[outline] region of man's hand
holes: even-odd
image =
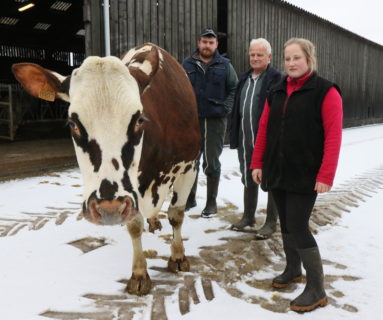
[[[253,180],[256,184],[260,184],[262,181],[262,169],[253,169],[252,172],[252,176]]]

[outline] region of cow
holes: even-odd
[[[186,201],[196,176],[196,160],[200,151],[200,134],[195,94],[184,70],[174,57],[160,47],[149,42],[128,51],[120,59],[112,56],[104,57],[87,57],[79,68],[73,70],[70,76],[64,76],[33,63],[20,63],[12,65],[12,71],[16,78],[31,95],[50,101],[59,98],[69,102],[68,121],[78,163],[83,179],[83,196],[82,215],[91,222],[100,225],[112,225],[125,224],[132,240],[133,248],[132,274],[126,289],[129,294],[143,295],[149,293],[152,286],[151,280],[147,272],[147,265],[141,243],[141,237],[144,230],[144,218],[148,219],[151,231],[162,228],[157,216],[168,194],[172,190],[172,195],[167,213],[173,232],[168,270],[173,272],[189,271],[190,266],[185,254],[181,234]]]

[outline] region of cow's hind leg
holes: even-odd
[[[143,253],[141,239],[142,234],[143,230],[144,222],[143,218],[141,214],[137,213],[135,217],[127,223],[127,228],[132,239],[133,251],[132,275],[130,280],[128,280],[127,288],[126,289],[128,293],[138,295],[144,295],[150,292],[152,284],[151,280],[147,272],[147,265],[145,257]]]
[[[168,262],[168,270],[172,272],[183,271],[190,271],[190,265],[184,253],[185,252],[182,239],[181,229],[184,218],[185,204],[195,179],[196,171],[194,168],[189,168],[191,169],[179,175],[175,181],[173,187],[173,196],[168,211],[168,219],[173,228],[173,239],[171,245],[171,256]]]

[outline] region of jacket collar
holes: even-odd
[[[286,87],[289,82],[293,81],[297,81],[299,83],[297,84],[302,84],[301,88],[296,91],[298,91],[315,88],[317,84],[317,74],[316,72],[312,72],[307,74],[301,78],[294,80],[288,76],[285,76],[283,80],[275,88],[276,92],[281,90],[286,92]]]
[[[218,49],[217,49],[214,54],[213,58],[208,64],[210,65],[214,63],[218,63],[222,61],[222,56],[219,54]],[[199,54],[199,50],[197,48],[192,54],[191,56],[194,60],[203,61],[200,58]],[[193,61],[195,62],[197,61]]]

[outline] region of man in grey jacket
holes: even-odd
[[[258,193],[258,185],[254,183],[249,169],[259,122],[268,93],[273,85],[277,84],[281,78],[281,73],[270,66],[271,56],[271,47],[269,43],[266,39],[260,38],[251,40],[249,48],[249,61],[251,68],[241,76],[237,86],[231,118],[230,143],[230,148],[234,149],[238,149],[238,155],[244,188],[244,213],[242,219],[230,227],[234,230],[240,230],[255,223],[255,212],[257,207]],[[269,192],[268,198],[266,222],[262,228],[257,231],[256,239],[264,239],[269,237],[275,230],[278,213],[274,202]]]
[[[208,218],[217,213],[217,207],[216,200],[220,176],[221,166],[219,159],[222,152],[227,122],[227,115],[231,110],[237,82],[237,76],[233,67],[228,59],[220,55],[218,51],[218,39],[216,33],[211,29],[205,29],[200,35],[197,45],[198,49],[183,61],[183,66],[187,73],[196,94],[202,141],[201,152],[203,159],[202,168],[207,177],[207,199],[205,207],[200,216]],[[196,206],[196,197],[197,179],[196,179],[186,205],[186,210]]]

